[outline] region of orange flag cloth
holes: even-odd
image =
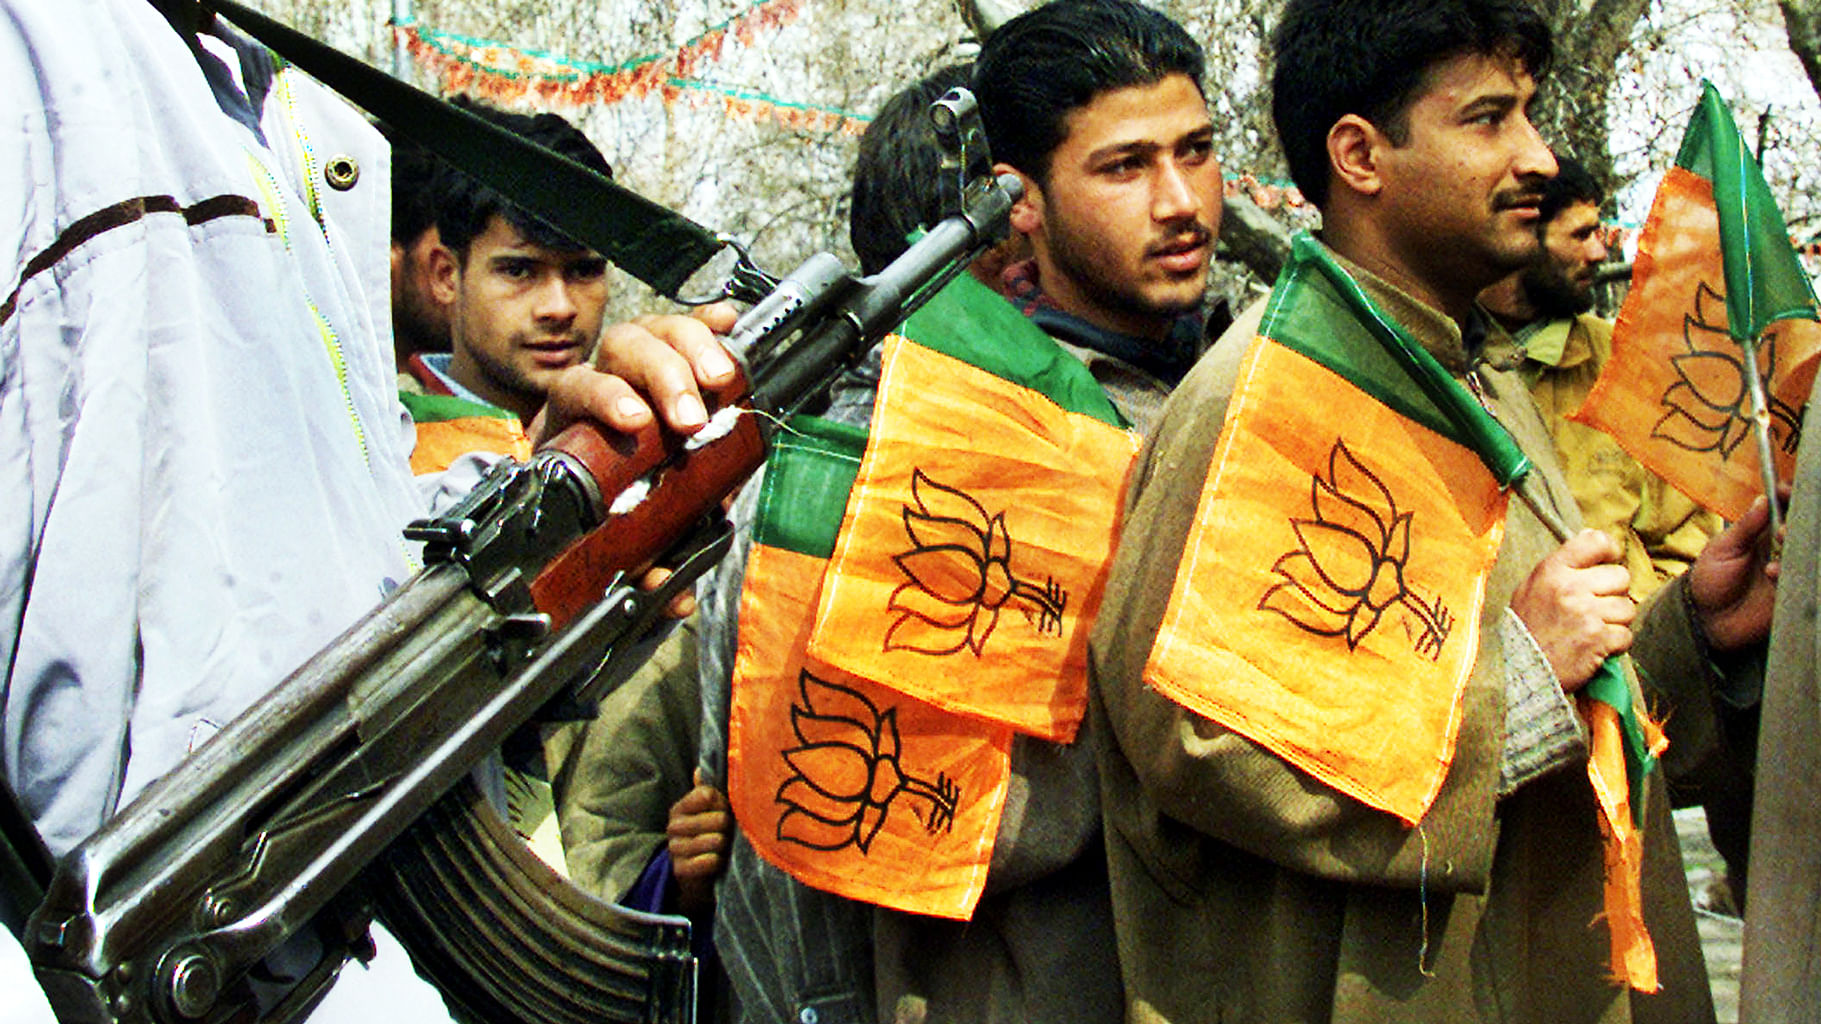
[[[1010,729],[955,715],[851,675],[813,663],[804,656],[814,610],[859,443],[856,437],[844,480],[831,488],[811,481],[831,459],[812,422],[800,417],[775,442],[741,599],[728,745],[729,799],[736,819],[761,857],[808,885],[854,899],[912,912],[959,919],[969,919],[983,889],[1010,777]]]
[[[1072,741],[1086,707],[1086,639],[1103,592],[1126,473],[1139,446],[1136,435],[1089,415],[1065,409],[1044,394],[895,335],[886,341],[881,385],[866,452],[822,595],[810,654],[823,662],[958,713],[977,716],[1053,741]]]
[[[1146,681],[1174,700],[1248,737],[1341,792],[1415,824],[1432,804],[1451,762],[1461,714],[1460,697],[1474,662],[1484,586],[1502,535],[1505,497],[1474,452],[1396,412],[1333,371],[1262,336],[1246,356],[1160,632],[1146,668]]]
[[[1644,840],[1633,814],[1634,795],[1628,785],[1619,713],[1610,705],[1583,695],[1577,703],[1592,735],[1588,774],[1601,810],[1599,822],[1602,835],[1604,899],[1610,938],[1612,976],[1640,991],[1656,992],[1659,988],[1655,951],[1643,919],[1641,885]],[[1661,754],[1668,742],[1656,723],[1643,716],[1642,724],[1651,753]]]
[[[1615,327],[1612,356],[1575,419],[1612,435],[1642,463],[1705,507],[1736,521],[1763,490],[1756,448],[1750,439],[1751,409],[1743,377],[1740,346],[1729,337],[1719,226],[1711,182],[1687,170],[1672,166],[1660,187],[1640,240],[1633,280]],[[1759,364],[1767,387],[1778,479],[1791,480],[1801,412],[1821,362],[1821,324],[1806,320],[1780,320],[1760,339]]]

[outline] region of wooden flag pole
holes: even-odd
[[[1773,560],[1781,557],[1782,516],[1778,500],[1778,486],[1767,399],[1758,361],[1758,351],[1755,339],[1738,339],[1741,348],[1747,386],[1751,404],[1752,430],[1758,451],[1761,473],[1768,505],[1771,552]]]

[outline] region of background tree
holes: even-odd
[[[393,66],[395,46],[388,20],[400,5],[420,30],[503,44],[503,52],[542,55],[597,66],[677,53],[717,25],[736,24],[716,54],[669,78],[667,89],[607,102],[572,104],[507,92],[495,99],[517,109],[552,109],[578,122],[603,149],[624,184],[749,243],[760,263],[780,273],[819,248],[852,258],[845,245],[846,195],[856,133],[829,127],[832,118],[855,130],[895,89],[946,62],[972,57],[979,34],[1032,4],[1033,0],[349,0],[254,0],[263,9],[383,68]],[[1821,124],[1820,82],[1821,0],[1533,0],[1558,33],[1558,59],[1537,106],[1539,124],[1550,143],[1576,155],[1607,180],[1614,196],[1607,213],[1627,239],[1643,219],[1657,179],[1671,161],[1704,76],[1713,79],[1732,103],[1743,132],[1761,143],[1767,174],[1799,240],[1821,230],[1821,182],[1815,181]],[[1207,47],[1209,100],[1230,192],[1216,288],[1239,306],[1269,286],[1292,230],[1318,223],[1288,183],[1269,120],[1269,43],[1283,0],[1156,0]],[[500,81],[447,75],[419,55],[403,61],[405,77],[433,91],[486,91]],[[616,289],[611,314],[627,315],[650,309],[655,301],[634,283]]]

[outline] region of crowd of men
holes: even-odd
[[[1701,1022],[1715,1015],[1668,806],[1704,803],[1748,925],[1743,1020],[1821,1020],[1812,799],[1818,485],[1799,472],[1783,565],[1768,562],[1766,503],[1728,527],[1646,473],[1603,437],[1566,420],[1610,352],[1611,325],[1588,313],[1603,189],[1539,135],[1528,113],[1554,58],[1550,29],[1523,0],[1288,0],[1273,33],[1273,117],[1295,184],[1322,214],[1318,253],[1372,310],[1471,391],[1537,467],[1544,508],[1511,504],[1486,565],[1482,601],[1456,624],[1476,651],[1439,713],[1452,724],[1436,788],[1413,819],[1386,812],[1265,733],[1201,712],[1155,683],[1160,643],[1218,644],[1174,614],[1179,575],[1251,397],[1260,336],[1353,330],[1344,312],[1285,287],[1230,320],[1207,296],[1224,198],[1201,47],[1167,16],[1129,0],[1052,0],[992,32],[973,65],[944,68],[893,98],[862,139],[853,192],[853,246],[872,273],[942,215],[926,104],[954,83],[975,90],[997,169],[1020,180],[1009,240],[970,269],[1084,367],[1144,444],[1129,472],[1118,543],[1091,638],[1089,713],[1071,743],[1020,735],[981,902],[966,922],[895,911],[813,888],[760,855],[727,810],[727,723],[757,487],[731,508],[741,538],[689,619],[586,728],[543,735],[541,755],[506,766],[562,824],[553,860],[602,898],[691,917],[715,942],[705,1015],[750,1022],[1363,1021]],[[574,418],[692,432],[706,421],[702,396],[730,380],[729,309],[603,327],[606,261],[497,193],[381,136],[353,110],[192,0],[74,0],[52,13],[26,0],[0,0],[0,118],[21,140],[0,168],[0,251],[12,267],[0,316],[0,455],[8,513],[0,551],[1,775],[60,855],[403,580],[414,565],[398,531],[501,455],[522,458]],[[1670,709],[1665,771],[1642,777],[1641,907],[1655,983],[1616,981],[1613,870],[1586,769],[1593,741],[1581,692],[1607,658],[1630,652],[1644,671],[1634,705]],[[382,954],[338,986],[313,1020],[438,1019],[442,1004],[381,934]],[[476,112],[610,176],[600,152],[560,117]],[[835,386],[826,417],[864,428],[880,387],[877,351]],[[1370,579],[1311,650],[1364,644],[1387,600]],[[1,1018],[50,1019],[10,938],[0,949]],[[1432,699],[1367,680],[1346,704],[1385,709]],[[334,151],[370,169],[347,187],[326,182],[310,155]],[[1297,428],[1345,437],[1346,411],[1305,402]],[[1371,569],[1410,591],[1386,525]],[[1308,382],[1287,376],[1269,387],[1293,399]]]

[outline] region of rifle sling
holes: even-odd
[[[0,925],[23,940],[27,915],[42,902],[54,869],[52,856],[25,809],[5,779],[0,777]]]
[[[459,169],[510,197],[512,201],[598,253],[663,295],[675,298],[680,287],[723,246],[709,230],[587,168],[386,74],[309,37],[230,0],[213,0],[212,6],[264,45],[390,126],[399,135],[430,150]]]

